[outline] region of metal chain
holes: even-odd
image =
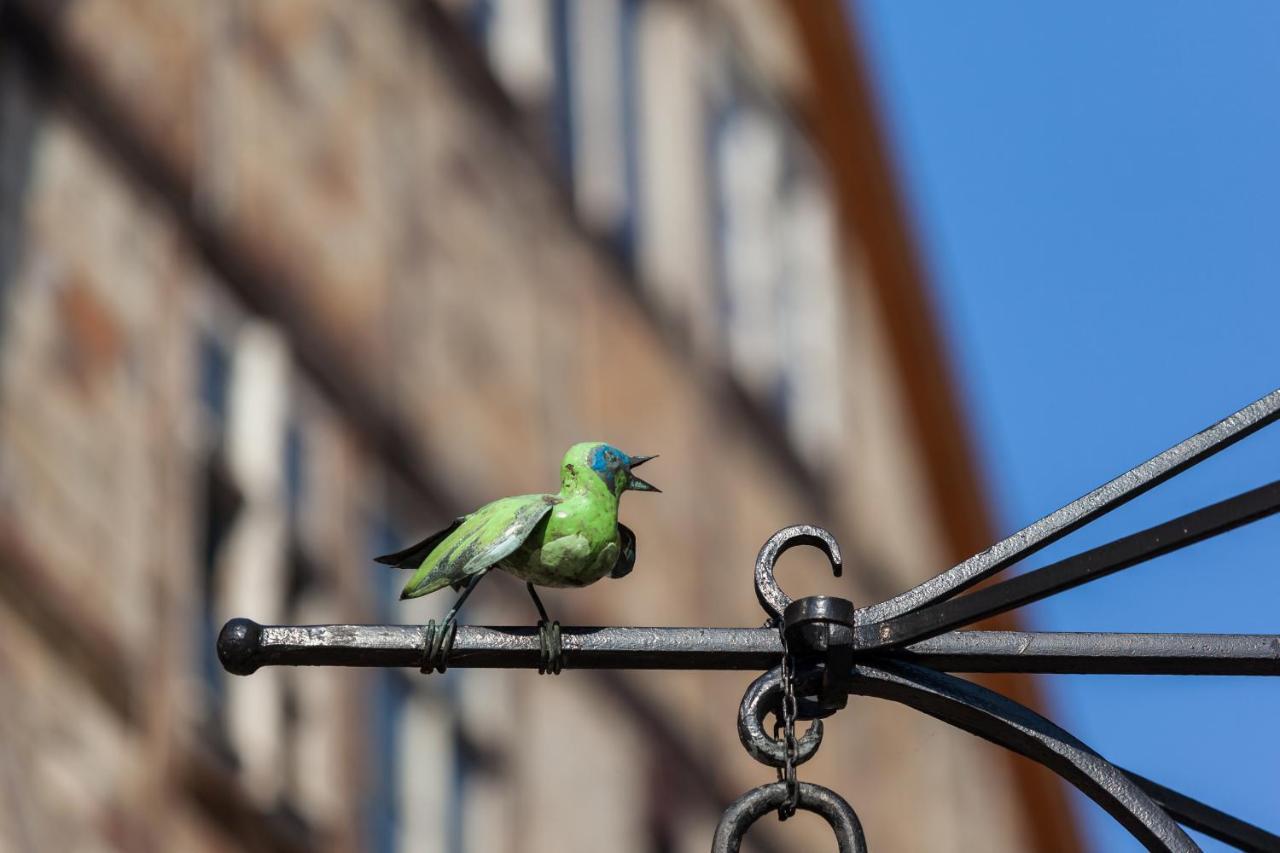
[[[799,788],[795,766],[798,753],[798,743],[795,733],[795,726],[798,706],[794,690],[795,672],[794,660],[789,650],[785,633],[780,631],[783,648],[781,668],[784,692],[779,715],[775,717],[774,734],[775,741],[781,728],[784,738],[784,766],[778,769],[778,779],[786,784],[787,796],[778,809],[779,820],[784,821],[793,816],[797,809],[799,801]]]

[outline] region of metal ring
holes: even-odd
[[[738,717],[738,730],[741,742],[751,757],[770,767],[783,768],[786,762],[786,748],[784,743],[775,739],[765,732],[763,722],[766,715],[777,712],[784,691],[780,667],[775,667],[752,682],[743,696]],[[815,720],[798,742],[793,764],[798,765],[812,758],[820,746],[823,735],[823,726],[821,720]]]
[[[744,836],[754,822],[768,812],[779,807],[787,797],[787,783],[777,782],[755,788],[735,800],[723,813],[715,831],[711,853],[738,853]],[[826,820],[836,835],[839,853],[866,853],[867,847],[860,821],[851,806],[836,793],[825,787],[808,783],[799,783],[798,808],[818,814]]]
[[[843,566],[839,545],[829,531],[813,525],[794,525],[778,531],[764,545],[758,555],[755,568],[755,589],[761,605],[772,618],[780,622],[786,608],[792,601],[777,584],[774,573],[775,566],[781,555],[791,548],[800,545],[808,545],[821,549],[829,559],[835,577],[841,577]]]

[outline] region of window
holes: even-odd
[[[204,331],[198,337],[198,388],[203,409],[215,431],[216,438],[220,441],[227,420],[228,391],[230,368],[230,358],[226,344],[214,332]]]
[[[371,783],[366,804],[368,846],[377,853],[426,849],[446,851],[461,850],[462,770],[456,754],[454,731],[456,713],[448,697],[448,686],[458,675],[454,671],[430,679],[412,679],[412,675],[392,669],[380,669],[370,674],[374,684],[370,696],[369,730]],[[396,604],[405,573],[377,565],[375,620],[386,623],[399,622]],[[381,513],[369,523],[369,558],[403,548],[406,542],[387,512]]]
[[[636,62],[638,49],[637,30],[641,0],[553,0],[551,17],[555,78],[554,113],[560,159],[570,182],[577,213],[588,226],[612,240],[629,260],[632,256],[634,243],[637,154]]]
[[[785,326],[782,349],[784,383],[783,410],[790,439],[804,458],[818,466],[837,450],[842,432],[841,379],[842,285],[834,233],[834,213],[823,183],[803,169],[796,169],[788,180],[781,203],[781,226],[779,240],[783,254],[784,305],[781,314]]]
[[[629,132],[637,149],[635,250],[637,267],[645,285],[666,315],[683,320],[693,336],[697,351],[707,352],[717,330],[712,274],[708,166],[708,137],[705,33],[698,31],[699,10],[686,4],[650,2],[637,7],[635,80],[630,86],[635,92],[635,125]]]
[[[285,434],[284,447],[284,469],[283,474],[286,506],[293,538],[297,539],[302,500],[306,484],[305,477],[305,454],[304,433],[296,412],[289,419]]]
[[[712,177],[715,188],[715,209],[721,313],[727,358],[732,371],[758,399],[779,411],[783,386],[780,313],[783,306],[783,258],[779,239],[777,202],[787,162],[783,133],[775,120],[760,106],[736,98],[723,106],[715,122],[712,139]]]
[[[288,349],[278,330],[263,321],[243,320],[235,324],[234,347],[203,346],[200,394],[213,412],[207,462],[211,496],[205,508],[205,586],[202,607],[208,636],[200,638],[200,655],[212,654],[214,633],[229,615],[242,615],[268,624],[286,618],[286,589],[288,582],[288,526],[283,504],[284,431],[288,410],[291,365]],[[267,671],[251,679],[235,679],[220,673],[209,681],[218,695],[215,739],[228,744],[242,784],[263,809],[281,806],[288,792],[288,673]],[[224,493],[236,496],[233,513],[226,511]]]
[[[199,532],[200,593],[196,643],[200,673],[206,694],[202,707],[206,709],[205,723],[210,745],[234,762],[234,753],[226,734],[225,713],[225,675],[216,654],[216,639],[221,627],[214,603],[217,592],[216,568],[223,544],[243,504],[243,497],[233,482],[226,465],[223,447],[226,425],[230,359],[225,344],[212,332],[204,332],[198,338],[197,383],[203,418],[208,432],[202,464],[203,492],[197,508],[199,515],[195,527]]]
[[[554,74],[554,52],[552,44],[552,3],[548,0],[480,0],[473,5],[469,15],[477,35],[485,45],[491,67],[505,89],[520,106],[536,110],[545,107],[552,90]]]

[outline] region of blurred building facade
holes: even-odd
[[[245,679],[223,674],[212,649],[218,627],[237,614],[265,622],[422,622],[448,608],[448,595],[398,604],[399,576],[369,561],[499,495],[551,489],[566,446],[593,437],[663,458],[648,470],[665,495],[627,497],[622,514],[640,538],[637,569],[627,580],[544,597],[563,623],[740,625],[762,620],[750,582],[754,552],[776,528],[802,520],[828,524],[855,557],[840,588],[814,570],[790,580],[868,600],[903,590],[984,545],[978,485],[969,470],[926,316],[912,316],[913,273],[891,255],[905,218],[880,200],[891,171],[861,149],[840,157],[843,112],[868,116],[870,99],[849,87],[851,32],[836,3],[569,0],[176,2],[172,0],[9,1],[0,5],[0,702],[0,840],[11,849],[492,851],[705,850],[722,806],[772,773],[744,755],[733,724],[746,677],[734,674],[414,672],[267,669]],[[853,803],[878,850],[1058,850],[1075,846],[1062,797],[1052,780],[976,740],[895,706],[855,699],[801,775],[839,790]],[[532,622],[521,586],[497,577],[483,584],[465,611],[470,622]],[[761,850],[816,849],[826,829],[802,818],[782,828],[763,821],[750,839]]]

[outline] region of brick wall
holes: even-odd
[[[403,542],[494,496],[553,489],[559,456],[571,442],[600,437],[633,452],[663,454],[648,470],[665,494],[627,496],[622,514],[641,539],[637,569],[627,579],[543,596],[554,615],[591,624],[755,624],[762,620],[749,579],[756,549],[778,526],[809,518],[831,523],[859,559],[840,589],[863,601],[938,571],[942,549],[885,352],[855,259],[837,320],[844,343],[836,396],[846,442],[834,457],[804,464],[730,381],[715,346],[702,350],[669,323],[625,264],[580,222],[546,164],[481,92],[446,40],[461,36],[405,3],[176,3],[157,0],[79,0],[33,20],[52,41],[5,71],[6,92],[22,92],[24,133],[4,136],[6,172],[3,231],[20,250],[4,260],[0,371],[0,519],[44,581],[0,584],[1,738],[18,779],[0,805],[0,836],[15,846],[181,849],[260,848],[539,850],[643,849],[704,849],[725,791],[731,797],[771,776],[742,752],[732,724],[745,679],[739,674],[626,674],[624,691],[602,677],[458,672],[430,678],[335,670],[271,671],[236,680],[211,667],[208,631],[235,614],[267,621],[423,621],[448,607],[447,596],[397,605],[385,569],[369,564],[380,530]],[[857,699],[829,728],[827,748],[802,773],[848,796],[878,848],[1024,850],[1025,829],[998,754],[964,735],[882,703]],[[471,622],[532,621],[518,584],[495,576],[472,598]],[[650,745],[654,733],[634,712],[637,699],[691,743],[717,790]],[[120,696],[85,673],[98,664],[57,643],[66,628],[128,675]],[[786,559],[786,587],[836,590],[807,555]],[[777,850],[823,836],[815,820],[757,833]],[[929,822],[904,801],[929,802]]]

